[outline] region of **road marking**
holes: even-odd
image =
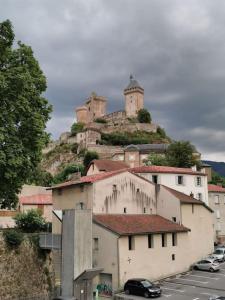
[[[200,298],[195,298],[192,300],[198,300]]]
[[[183,293],[184,292],[186,291],[184,290],[180,290],[169,288],[162,287],[162,289],[175,291]]]
[[[220,276],[221,276],[225,277],[225,274],[218,273],[215,275]]]
[[[171,294],[165,295],[167,294],[163,294],[162,296],[169,297],[171,296]]]
[[[190,281],[196,282],[199,283],[206,284],[209,282],[204,282],[190,279],[185,279],[179,278],[176,280]]]
[[[212,296],[214,294],[206,293],[202,293],[200,294]]]
[[[217,280],[220,278],[207,277],[208,276],[196,275],[192,274],[194,275],[188,275],[191,276],[203,278],[210,279]]]

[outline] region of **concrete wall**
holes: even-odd
[[[22,212],[26,212],[32,209],[37,209],[35,210],[39,209],[42,213],[42,215],[47,222],[52,222],[52,207],[54,206],[50,205],[36,205],[38,204],[30,205],[24,204],[20,206],[20,209]]]
[[[61,191],[55,190],[53,190],[53,209],[56,210],[71,209],[80,208],[80,202],[84,203],[84,208],[88,209],[92,209],[92,202],[93,194],[92,185],[85,185],[84,188],[81,186],[74,186],[63,189]],[[61,234],[61,223],[53,214],[53,233],[60,234]]]
[[[189,235],[188,251],[188,256],[191,262],[193,262],[205,257],[212,253],[214,249],[213,236],[213,216],[211,212],[202,205],[196,205],[182,204],[181,206],[182,224],[187,227],[191,229],[191,232],[187,235]]]
[[[124,208],[126,208],[126,214],[142,214],[145,208],[147,214],[156,214],[155,186],[152,184],[128,172],[124,172],[97,182],[94,184],[93,193],[93,213],[115,213],[119,214],[124,213]]]
[[[165,187],[158,185],[157,188],[157,214],[158,214],[169,220],[173,221],[174,216],[176,218],[176,222],[180,224],[182,223],[181,209],[180,200],[178,200],[175,196],[168,192],[168,191]]]
[[[62,296],[71,297],[74,295],[74,284],[73,280],[75,279],[84,271],[92,268],[92,215],[91,210],[82,210],[67,210],[63,212],[63,220],[62,243]]]
[[[134,236],[135,250],[128,250],[128,237],[121,237],[119,240],[119,245],[120,281],[119,286],[122,287],[125,282],[130,278],[141,277],[146,278],[150,280],[156,280],[181,272],[185,271],[189,268],[190,262],[188,255],[189,252],[187,242],[187,233],[178,233],[177,236],[177,246],[172,246],[172,235],[167,233],[167,246],[162,248],[161,238],[161,234],[153,234],[154,244],[153,248],[148,248],[148,239],[147,235]],[[172,260],[172,254],[175,254],[175,261]]]
[[[208,193],[207,176],[202,175],[201,178],[202,182],[202,186],[197,186],[196,183],[196,177],[200,175],[179,174],[155,173],[139,173],[140,175],[149,180],[152,181],[152,175],[158,175],[158,184],[162,184],[174,189],[183,193],[189,195],[192,193],[194,194],[194,197],[198,199],[198,193],[202,193],[202,201],[204,201],[208,206]],[[182,185],[178,185],[176,179],[178,175],[180,175],[184,177],[184,184]]]
[[[98,249],[95,249],[93,243],[93,267],[95,267],[104,268],[103,272],[108,274],[112,274],[112,284],[111,288],[115,290],[117,289],[119,284],[118,279],[119,270],[118,261],[118,247],[117,243],[118,239],[118,236],[111,232],[94,223],[93,226],[93,238],[98,238]],[[97,277],[95,281],[95,285],[97,286],[99,284],[105,284],[101,280],[100,276]]]
[[[213,217],[214,237],[214,241],[217,242],[225,242],[225,193],[219,192],[209,192],[209,206],[214,210]]]
[[[0,228],[11,228],[15,226],[15,222],[13,218],[14,217],[15,217],[18,212],[19,211],[0,210]]]

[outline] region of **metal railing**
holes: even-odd
[[[60,234],[44,233],[40,233],[39,238],[39,244],[40,248],[45,249],[61,249],[61,236]]]

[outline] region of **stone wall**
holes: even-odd
[[[100,159],[111,159],[112,157],[115,153],[119,153],[123,152],[123,148],[120,146],[96,145],[90,144],[88,145],[87,146],[87,150],[90,151],[94,151],[98,153]]]
[[[9,249],[5,243],[1,231],[0,233],[0,268],[1,272],[0,281],[0,299],[9,300],[44,300],[51,299],[51,294],[53,287],[53,270],[51,256],[48,252],[46,256],[37,251],[37,246],[33,246],[27,237],[17,249]]]

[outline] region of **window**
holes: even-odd
[[[176,217],[172,217],[172,221],[176,223]]]
[[[216,210],[216,218],[219,219],[220,217],[220,211],[218,210]]]
[[[134,240],[134,236],[128,236],[128,249],[130,250],[134,250],[134,246],[135,246],[134,242],[135,242]]]
[[[80,209],[83,210],[84,208],[84,204],[85,203],[81,202],[78,204],[80,205]]]
[[[194,204],[192,204],[192,214],[194,214]]]
[[[137,187],[137,193],[141,192],[140,191],[139,187],[138,189]]]
[[[166,237],[167,237],[165,233],[164,232],[161,236],[162,240],[162,247],[166,247],[167,245],[167,241]]]
[[[154,241],[153,236],[154,235],[150,234],[148,236],[148,248],[153,248],[154,246]]]
[[[127,213],[127,209],[128,208],[124,207],[124,213]]]
[[[84,192],[84,186],[82,184],[80,187],[80,191],[83,192]]]
[[[179,185],[183,185],[184,179],[183,181],[183,176],[179,176],[181,175],[177,176],[177,184]]]
[[[94,244],[94,249],[95,251],[99,250],[99,239],[98,238],[94,238],[93,240]]]
[[[197,199],[201,201],[202,199],[202,194],[200,193],[197,194]]]
[[[143,211],[143,213],[146,213],[146,208],[144,206]]]
[[[202,177],[198,176],[196,178],[196,184],[197,186],[201,186],[202,184],[201,178]]]
[[[156,175],[152,175],[152,182],[156,184],[158,183],[158,176]]]
[[[215,204],[219,204],[219,195],[215,195],[214,198],[214,202]]]
[[[177,246],[177,234],[176,233],[172,233],[172,246]]]
[[[115,185],[113,185],[113,191],[114,193],[117,189],[117,186]]]
[[[176,260],[175,259],[175,254],[172,254],[172,261]]]

